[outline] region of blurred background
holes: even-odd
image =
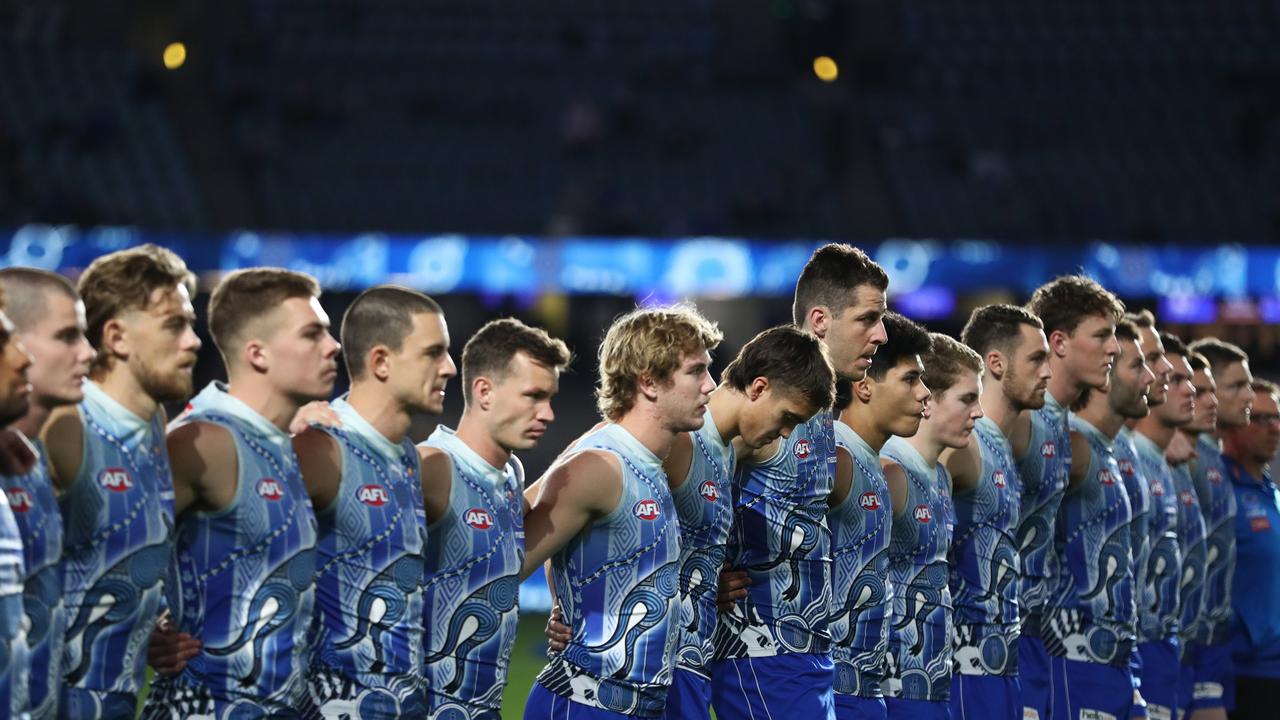
[[[445,307],[456,351],[483,321],[513,314],[565,338],[578,355],[556,401],[557,423],[525,461],[531,477],[594,420],[595,348],[611,318],[639,304],[692,299],[726,331],[717,370],[759,329],[789,321],[793,282],[812,249],[832,239],[860,245],[891,271],[890,305],[940,331],[958,332],[972,308],[992,301],[1023,302],[1034,287],[1058,274],[1085,271],[1186,338],[1215,334],[1247,348],[1256,374],[1277,378],[1280,305],[1280,3],[1275,0],[1039,0],[918,0],[649,0],[645,2],[473,0],[137,0],[0,0],[0,263],[53,268],[72,276],[101,253],[149,240],[174,248],[202,275],[201,311],[220,272],[266,263],[308,271],[321,279],[335,321],[360,289],[388,281],[430,292]],[[511,695],[521,701],[539,661],[535,639],[523,638]],[[207,341],[198,382],[222,376],[221,364]],[[443,422],[456,423],[462,397],[454,386]],[[437,419],[423,418],[414,434],[424,438]]]

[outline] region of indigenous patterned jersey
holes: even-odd
[[[444,514],[429,525],[425,583],[426,664],[424,672],[428,704],[433,716],[465,718],[500,712],[510,658],[517,631],[519,578],[524,556],[523,501],[523,469],[514,456],[501,469],[488,463],[448,428],[440,425],[424,444],[444,451],[449,457],[452,472],[449,502]]]
[[[725,556],[727,539],[732,519],[732,479],[736,462],[733,446],[723,440],[708,407],[703,426],[690,434],[693,444],[692,460],[685,481],[672,492],[680,523],[680,572],[679,576],[680,638],[676,663],[681,668],[709,678],[706,666],[711,657],[713,633],[717,622],[716,598],[718,578]]]
[[[583,529],[551,560],[555,593],[572,636],[565,650],[554,653],[536,681],[548,691],[576,702],[624,714],[655,718],[663,713],[672,674],[678,637],[676,616],[680,544],[676,511],[660,459],[620,425],[609,423],[578,441],[576,450],[600,449],[617,457],[622,470],[622,493],[616,510]]]
[[[1231,599],[1236,550],[1235,521],[1236,511],[1235,494],[1227,477],[1220,443],[1214,435],[1204,433],[1199,435],[1196,445],[1197,459],[1191,462],[1191,472],[1206,527],[1206,578],[1204,592],[1205,616],[1200,627],[1202,643],[1215,645],[1230,642],[1232,607]]]
[[[1200,626],[1204,619],[1205,584],[1207,579],[1207,555],[1206,526],[1192,477],[1187,465],[1180,465],[1171,470],[1178,501],[1178,536],[1181,542],[1182,566],[1179,588],[1180,616],[1180,636],[1183,658],[1192,657],[1206,635]]]
[[[971,441],[979,446],[981,461],[977,486],[971,491],[953,493],[956,517],[955,531],[949,555],[950,573],[949,585],[953,596],[955,634],[954,649],[958,672],[964,674],[987,675],[1016,675],[1016,642],[1020,632],[1018,604],[1020,562],[1016,538],[1021,488],[1009,441],[997,424],[985,417],[978,419]]]
[[[1055,575],[1054,526],[1067,481],[1071,458],[1070,440],[1066,409],[1050,393],[1046,393],[1044,407],[1031,412],[1031,438],[1026,454],[1017,460],[1022,492],[1018,531],[1019,550],[1022,563],[1022,590],[1020,594],[1020,612],[1024,619],[1023,633],[1039,636],[1040,615],[1050,590],[1050,579]]]
[[[25,574],[22,539],[19,528],[8,502],[0,501],[0,708],[6,717],[24,718],[29,706],[29,681],[31,669],[23,600]]]
[[[1133,437],[1141,472],[1149,484],[1151,505],[1146,531],[1151,543],[1144,584],[1141,588],[1139,608],[1140,640],[1145,641],[1177,640],[1180,628],[1179,605],[1179,588],[1181,580],[1182,554],[1179,536],[1179,498],[1174,483],[1172,470],[1165,460],[1163,450],[1149,438],[1141,433],[1134,433]]]
[[[1088,441],[1090,452],[1089,466],[1079,487],[1066,494],[1060,506],[1055,545],[1058,554],[1057,573],[1043,628],[1047,652],[1073,660],[1127,667],[1136,641],[1136,609],[1133,592],[1133,572],[1130,539],[1131,510],[1127,490],[1112,450],[1114,441],[1085,420],[1073,415],[1070,427]]]
[[[186,688],[199,693],[213,705],[204,709],[218,718],[236,717],[250,708],[289,713],[306,701],[305,671],[310,658],[315,588],[317,522],[301,476],[290,436],[233,396],[219,383],[212,383],[191,400],[188,412],[175,421],[174,428],[197,422],[218,426],[230,433],[236,449],[237,487],[230,505],[214,512],[187,511],[179,522],[174,581],[168,596],[178,629],[202,640],[203,648],[177,677],[157,681],[156,709],[184,697]]]
[[[68,690],[96,696],[106,692],[136,695],[145,680],[147,642],[160,610],[164,589],[164,578],[172,552],[174,513],[172,480],[166,448],[162,412],[149,419],[139,418],[90,381],[83,382],[85,396],[78,409],[83,425],[83,452],[80,472],[59,500],[64,524],[63,555],[64,601],[67,623],[63,673]]]
[[[779,441],[776,455],[761,464],[739,465],[733,488],[734,516],[727,549],[728,560],[735,568],[747,571],[751,578],[746,598],[737,600],[730,611],[720,615],[715,634],[714,652],[717,660],[791,653],[824,654],[830,651],[828,623],[831,607],[830,564],[830,532],[827,525],[828,498],[832,488],[836,456],[832,414],[824,410],[796,428],[790,436]]]
[[[32,441],[37,461],[27,474],[16,476],[0,476],[0,486],[5,492],[21,537],[26,574],[23,593],[23,603],[28,625],[27,642],[30,652],[29,700],[32,719],[37,720],[56,717],[62,684],[62,657],[66,631],[66,620],[63,603],[62,553],[63,525],[49,471],[46,452],[41,443]]]
[[[943,703],[949,699],[952,669],[952,599],[948,584],[947,552],[952,538],[954,519],[949,493],[950,478],[942,465],[929,466],[915,448],[902,438],[894,437],[883,448],[881,456],[901,465],[907,476],[908,491],[905,511],[894,517],[888,554],[889,578],[894,587],[889,656],[889,688],[894,697]]]
[[[887,575],[892,509],[890,495],[877,453],[845,423],[836,421],[834,426],[837,446],[849,452],[853,465],[853,476],[849,493],[838,506],[831,508],[828,518],[832,539],[832,569],[833,605],[830,625],[835,673],[834,689],[836,693],[872,698],[881,697],[887,672],[888,632],[893,594]]]
[[[397,717],[422,712],[420,686],[423,640],[423,606],[422,585],[426,528],[418,454],[411,440],[392,443],[342,398],[331,403],[342,427],[317,427],[335,440],[341,452],[341,479],[336,497],[318,516],[316,595],[317,634],[312,665],[311,695],[323,708],[329,700],[354,702],[361,710],[360,717]]]

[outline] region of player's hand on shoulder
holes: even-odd
[[[313,401],[299,408],[291,422],[289,428],[290,434],[299,434],[315,424],[328,427],[342,428],[342,423],[337,413],[328,401]]]

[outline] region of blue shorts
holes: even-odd
[[[885,701],[888,712],[888,716],[894,720],[950,720],[951,716],[950,705],[944,701],[931,701],[886,697]]]
[[[887,716],[887,708],[884,698],[866,698],[854,695],[836,693],[834,697],[835,701],[835,713],[837,720],[885,720]]]
[[[1147,716],[1153,720],[1176,720],[1178,714],[1181,667],[1178,657],[1179,649],[1172,641],[1165,640],[1139,643],[1138,650],[1142,664],[1141,683],[1140,692],[1147,705]]]
[[[1039,637],[1024,634],[1019,637],[1017,666],[1021,687],[1021,704],[1024,710],[1024,717],[1030,720],[1048,720],[1050,700],[1050,661],[1043,642]]]
[[[1199,651],[1194,664],[1193,685],[1191,691],[1189,710],[1221,708],[1225,708],[1225,689],[1233,676],[1233,663],[1230,643],[1204,646]]]
[[[631,717],[617,712],[590,706],[570,700],[549,691],[536,681],[530,691],[523,716],[524,720],[547,720],[551,718],[558,720],[626,720]]]
[[[766,657],[746,658],[718,661],[711,664],[713,706],[719,720],[750,720],[754,718],[801,718],[805,720],[828,720],[834,718],[834,665],[829,655],[787,654]]]
[[[671,688],[668,693],[664,717],[673,720],[685,718],[692,720],[710,720],[711,692],[711,681],[695,672],[678,667],[674,670]]]
[[[951,717],[957,720],[978,720],[987,719],[1021,720],[1023,713],[1021,686],[1018,676],[991,676],[954,674],[952,680],[950,701]]]
[[[1129,718],[1132,713],[1134,693],[1133,679],[1129,668],[1053,657],[1051,661],[1051,700],[1050,717],[1055,718],[1071,718],[1112,716],[1118,720]]]

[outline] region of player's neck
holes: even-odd
[[[464,411],[454,435],[490,465],[495,468],[504,468],[511,456],[510,451],[500,445],[494,438],[483,419],[476,412]]]
[[[1162,422],[1152,413],[1138,422],[1136,430],[1154,443],[1162,450],[1166,450],[1177,429],[1169,426]]]
[[[996,424],[1007,439],[1020,412],[1012,403],[1004,392],[1001,383],[993,382],[984,386],[979,400],[985,417]]]
[[[134,375],[125,363],[116,358],[110,369],[92,374],[91,378],[106,395],[138,417],[145,420],[152,418],[159,408],[159,402],[145,391]]]
[[[863,403],[855,397],[851,405],[842,414],[840,419],[854,431],[874,452],[879,453],[892,435],[890,431],[880,426],[876,421],[877,419],[871,407]]]
[[[921,428],[915,435],[905,440],[921,455],[926,465],[931,468],[936,466],[939,458],[945,447],[941,442],[934,438],[932,434],[925,429],[923,422]]]
[[[371,382],[357,382],[352,385],[346,402],[368,423],[393,444],[399,444],[407,435],[411,425],[411,418],[409,412],[402,405],[391,398],[375,380]]]
[[[676,433],[669,429],[658,413],[657,409],[650,404],[643,404],[638,403],[616,423],[627,431],[656,456],[660,460],[665,460],[670,453]]]
[[[300,406],[297,401],[273,387],[260,375],[255,374],[245,377],[231,378],[228,384],[228,394],[237,399],[256,412],[281,431],[287,432]]]
[[[1078,417],[1087,422],[1108,438],[1114,439],[1124,424],[1124,418],[1120,416],[1110,409],[1107,397],[1101,393],[1094,393],[1086,407],[1075,413]]]
[[[746,395],[726,385],[722,384],[711,393],[709,403],[709,411],[722,441],[727,444],[740,435],[740,413],[743,403],[748,402]]]
[[[1051,359],[1051,365],[1053,374],[1047,385],[1047,390],[1057,402],[1065,408],[1069,408],[1083,393],[1083,386],[1073,374],[1069,373],[1062,363],[1054,363]]]

